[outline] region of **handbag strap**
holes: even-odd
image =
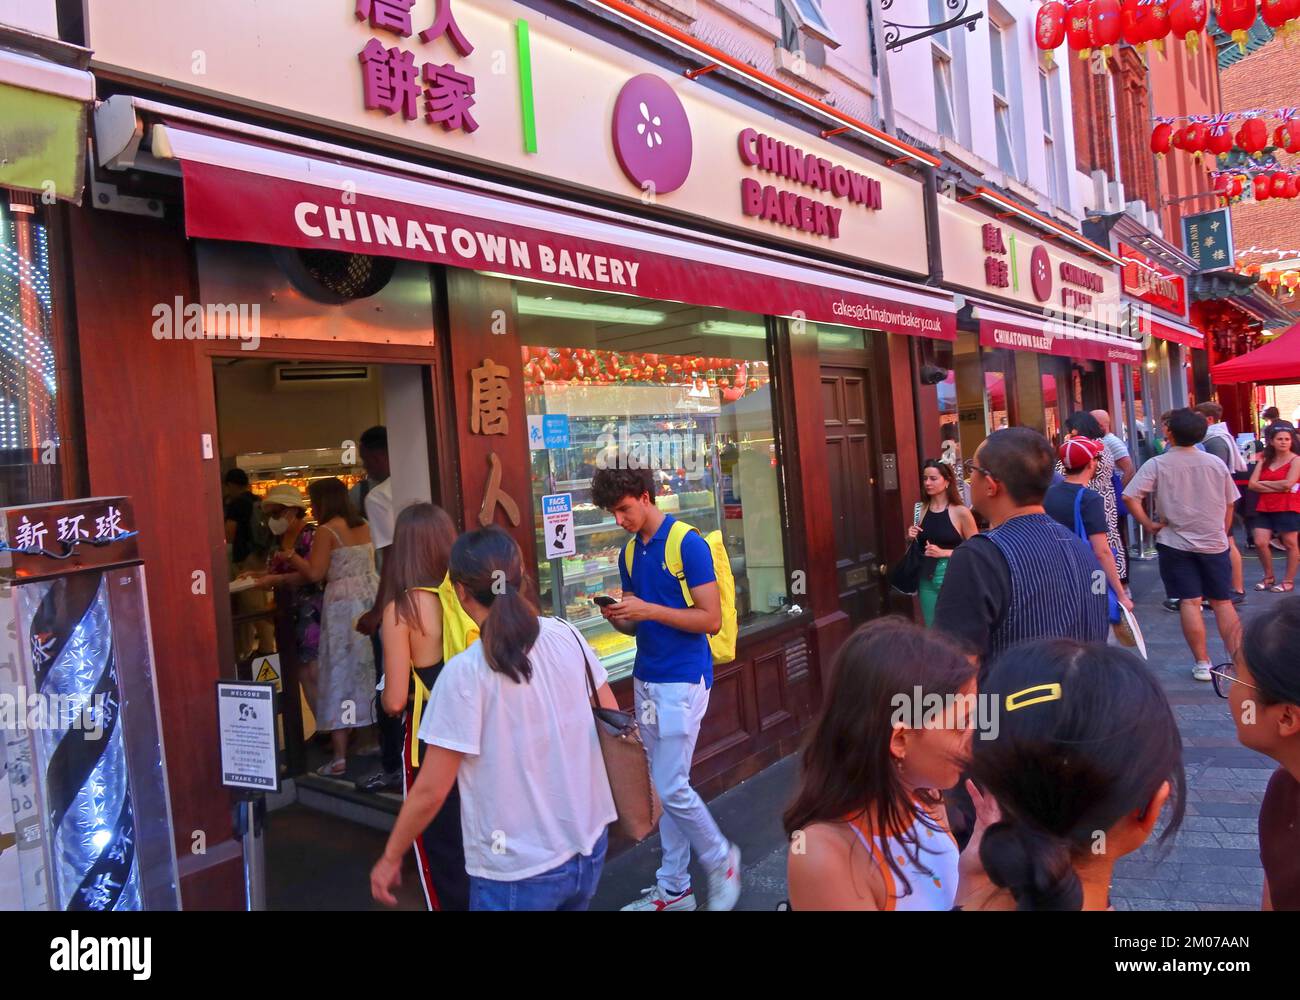
[[[583,661],[592,708],[599,707],[598,699],[586,646],[576,628],[566,619],[556,619],[562,622],[573,634],[580,651]]]

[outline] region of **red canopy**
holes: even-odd
[[[1213,366],[1210,371],[1213,381],[1221,384],[1241,382],[1253,382],[1273,384],[1287,384],[1300,382],[1300,323],[1296,323],[1270,342],[1245,354]]]

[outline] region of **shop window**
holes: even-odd
[[[591,480],[598,468],[624,466],[650,467],[658,487],[658,506],[706,534],[721,529],[733,570],[741,635],[762,627],[793,604],[785,565],[782,490],[769,363],[769,330],[762,316],[598,293],[565,287],[517,282],[515,301],[523,359],[526,410],[529,415],[534,518],[538,536],[540,601],[543,612],[567,618],[582,630],[615,678],[631,672],[635,642],[604,623],[592,598],[621,588],[619,564],[629,537],[606,512],[591,503]],[[549,559],[543,532],[542,497],[569,493],[575,519],[573,554]]]
[[[0,505],[15,505],[53,500],[62,497],[57,371],[54,326],[52,317],[48,231],[43,216],[31,198],[0,191]]]

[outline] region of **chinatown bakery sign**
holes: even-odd
[[[85,0],[86,45],[94,51],[93,66],[119,79],[147,80],[155,86],[353,134],[361,139],[405,147],[407,158],[462,166],[490,176],[529,176],[625,205],[638,214],[657,210],[731,232],[739,239],[759,239],[907,274],[928,275],[924,196],[921,182],[726,96],[570,25],[511,0],[224,0],[219,3],[178,3],[174,0]],[[555,266],[598,281],[597,256],[612,281],[617,253],[565,260],[556,248]],[[308,225],[330,232],[323,201]],[[454,227],[448,227],[442,245],[455,255]],[[421,234],[436,254],[439,236],[426,230]],[[535,246],[529,255],[536,265],[543,252]],[[351,223],[360,240],[362,223],[354,216]]]

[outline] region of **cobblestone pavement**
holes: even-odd
[[[1191,679],[1191,657],[1182,636],[1178,615],[1162,609],[1164,594],[1155,561],[1131,560],[1131,588],[1148,647],[1149,663],[1167,693],[1183,736],[1188,792],[1187,815],[1176,838],[1162,845],[1154,840],[1116,866],[1112,895],[1117,910],[1227,910],[1258,909],[1261,901],[1263,874],[1258,852],[1257,821],[1260,801],[1276,763],[1238,744],[1226,701],[1217,697],[1211,684]],[[1266,610],[1283,596],[1251,589],[1263,576],[1254,552],[1244,551],[1247,603],[1239,609],[1244,622]],[[1204,613],[1212,661],[1228,660],[1210,613]]]
[[[1162,609],[1164,594],[1154,559],[1131,561],[1131,585],[1149,653],[1149,663],[1169,697],[1183,737],[1188,786],[1187,814],[1178,836],[1162,844],[1155,840],[1117,865],[1111,898],[1117,910],[1243,910],[1260,908],[1263,876],[1258,854],[1257,817],[1265,786],[1276,765],[1271,760],[1238,745],[1226,702],[1215,695],[1212,684],[1192,680],[1190,655],[1181,634],[1178,615]],[[785,897],[785,845],[779,820],[797,780],[797,759],[791,756],[710,802],[722,830],[742,848],[746,884],[738,909],[773,910]],[[593,909],[617,909],[653,883],[660,856],[657,836],[609,860]],[[1241,609],[1243,621],[1265,611],[1282,596],[1252,591],[1262,574],[1255,556],[1247,550],[1245,572],[1248,599]],[[1227,660],[1210,613],[1205,614],[1212,660]],[[702,873],[695,870],[695,885],[703,889]]]

